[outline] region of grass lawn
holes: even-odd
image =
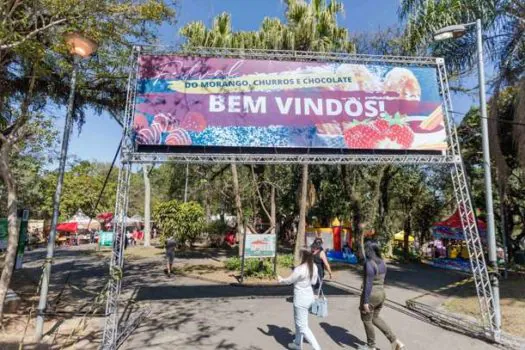
[[[500,292],[501,298],[500,302],[502,317],[502,329],[506,332],[519,337],[525,338],[525,276],[515,274],[509,276],[508,280],[500,279]],[[464,314],[475,317],[479,317],[479,304],[473,284],[458,289],[454,296],[450,297],[443,305],[444,308],[452,312]]]

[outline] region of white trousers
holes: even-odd
[[[313,301],[313,295],[303,296],[305,295],[294,295],[294,310],[295,332],[295,336],[294,343],[302,349],[303,336],[309,344],[310,343],[314,350],[322,350],[311,330],[310,329],[308,324],[309,310]]]

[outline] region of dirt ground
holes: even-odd
[[[525,338],[525,275],[510,274],[508,279],[500,279],[500,300],[502,319],[502,329],[507,332],[518,337]],[[479,317],[479,305],[474,286],[470,285],[454,290],[455,295],[448,298],[442,306],[449,311],[475,317]]]

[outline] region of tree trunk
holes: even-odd
[[[211,193],[209,181],[206,181],[205,186],[205,191],[204,202],[206,218],[206,223],[210,223],[211,221]]]
[[[342,169],[341,174],[344,186],[346,190],[350,203],[350,209],[352,213],[352,234],[354,238],[352,241],[358,246],[356,250],[360,253],[360,257],[364,259],[365,254],[364,249],[364,238],[361,225],[361,219],[362,217],[360,201],[355,194],[350,176],[349,170],[347,165],[342,165]]]
[[[305,241],[306,215],[307,206],[308,188],[308,165],[304,164],[302,168],[302,175],[301,188],[299,210],[300,208],[299,217],[299,225],[295,243],[294,258],[294,263],[297,267],[300,263],[300,250],[304,247]]]
[[[411,235],[412,231],[411,219],[411,215],[410,214],[406,216],[404,223],[404,235],[403,250],[404,260],[407,261],[409,260],[409,236]]]
[[[143,169],[144,183],[145,194],[144,213],[144,247],[150,247],[151,231],[151,224],[150,220],[151,214],[151,189],[149,175],[149,167],[144,165]]]
[[[2,145],[2,149],[0,153],[0,176],[2,179],[7,192],[8,233],[7,251],[6,254],[3,268],[0,279],[0,324],[2,324],[3,317],[4,303],[8,288],[10,283],[15,262],[18,245],[19,233],[17,222],[17,191],[16,184],[10,169],[9,160],[9,152],[6,145]]]
[[[233,187],[235,202],[236,215],[237,227],[236,231],[237,235],[237,240],[239,243],[239,255],[242,255],[243,249],[244,249],[243,244],[243,239],[244,229],[243,231],[244,224],[242,210],[241,198],[240,194],[238,174],[236,164],[232,163],[231,166]]]

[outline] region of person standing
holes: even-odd
[[[94,229],[90,229],[89,231],[90,237],[90,244],[96,243],[95,242],[95,233]]]
[[[362,350],[375,350],[375,325],[387,337],[391,344],[393,350],[400,350],[405,348],[403,343],[401,343],[386,323],[380,316],[380,312],[383,306],[386,296],[384,288],[384,282],[387,270],[386,264],[381,256],[381,251],[377,242],[368,240],[365,244],[365,260],[363,289],[360,303],[361,319],[363,322],[367,338],[367,345],[359,347]]]
[[[166,264],[167,270],[166,268],[167,276],[170,277],[171,276],[172,268],[174,260],[175,254],[176,242],[173,237],[169,237],[166,242],[165,245],[166,252],[167,266]]]
[[[288,278],[277,277],[280,284],[294,284],[293,306],[294,310],[295,332],[295,338],[293,342],[288,345],[288,349],[302,350],[303,337],[310,343],[314,350],[320,350],[321,348],[308,325],[309,310],[314,300],[314,295],[312,287],[318,279],[318,275],[317,268],[313,261],[313,254],[307,250],[302,250],[301,255],[301,264],[294,269],[292,274]]]
[[[329,274],[329,278],[332,279],[332,271],[325,252],[322,246],[322,241],[318,239],[315,239],[311,246],[311,251],[313,255],[313,259],[318,271],[318,279],[314,286],[314,289],[317,290],[320,288],[320,285],[324,278],[325,267]]]

